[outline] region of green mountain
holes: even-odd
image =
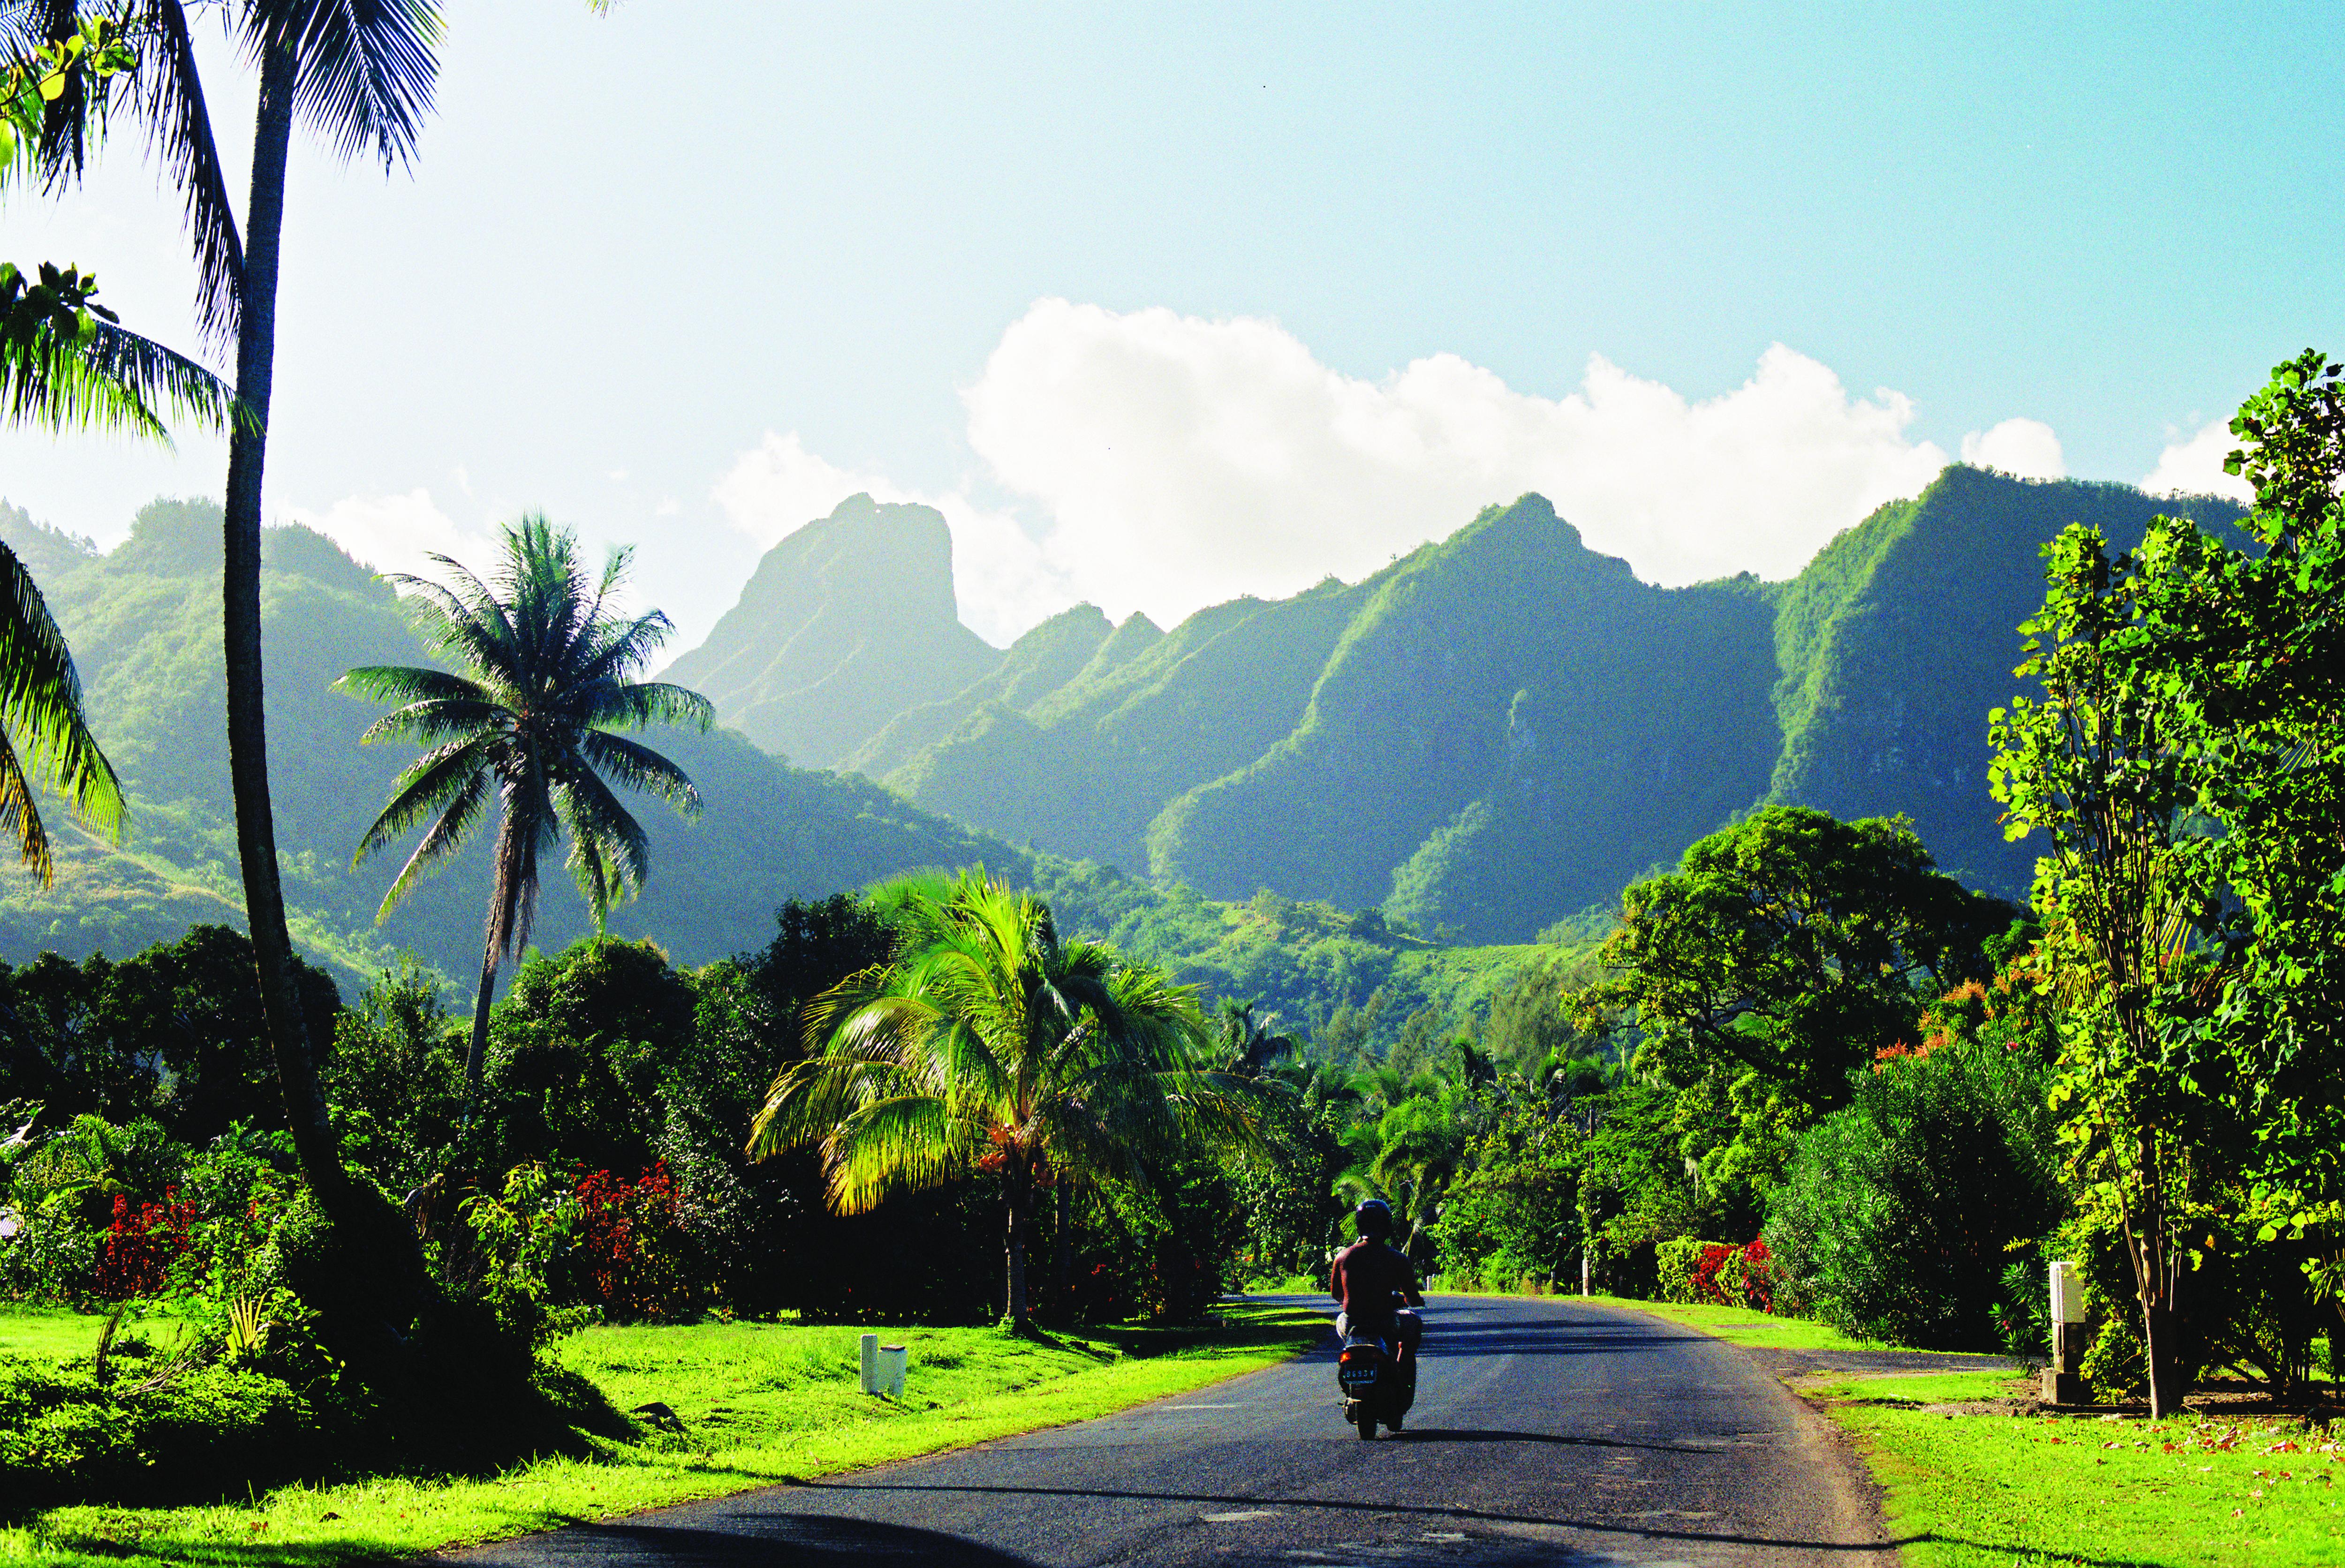
[[[14,868],[0,872],[0,957],[20,962],[45,947],[77,957],[101,948],[118,957],[181,933],[196,919],[242,924],[221,714],[217,504],[163,501],[142,510],[127,541],[107,555],[13,511],[0,512],[0,534],[32,567],[76,653],[95,728],[128,784],[133,814],[129,844],[116,850],[61,824],[59,880],[45,894]],[[374,911],[400,862],[389,855],[353,871],[350,855],[411,749],[356,744],[377,709],[326,689],[344,670],[360,663],[429,663],[391,590],[320,534],[299,527],[273,529],[265,537],[263,589],[273,798],[295,936],[311,956],[352,976],[370,971],[402,945],[459,978],[475,972],[487,893],[484,844],[421,889],[379,929]],[[707,803],[700,821],[686,824],[647,799],[639,812],[653,839],[653,880],[644,898],[614,912],[614,932],[655,937],[687,963],[763,946],[783,899],[822,895],[908,868],[980,860],[1017,868],[1023,859],[999,840],[925,814],[861,777],[790,768],[734,732],[665,731],[645,737],[687,769]],[[550,948],[586,931],[583,903],[556,879],[543,892],[537,942]]]
[[[1774,636],[1779,677],[1773,695],[1782,744],[1769,784],[1769,799],[1826,810],[1845,818],[1905,813],[1943,866],[1974,885],[2013,896],[2027,892],[2037,845],[2005,842],[1985,784],[1987,711],[2006,704],[2018,688],[2011,671],[2023,656],[2016,627],[2040,606],[2045,590],[2039,550],[2072,521],[2095,526],[2122,549],[2137,545],[2153,515],[2189,516],[2209,529],[2229,530],[2242,515],[2238,506],[2213,497],[2150,498],[2130,485],[2029,480],[1955,465],[1914,499],[1885,506],[1831,542],[1782,593]]]
[[[883,505],[860,493],[787,537],[762,559],[735,607],[722,617],[706,642],[672,663],[664,677],[700,691],[716,703],[723,720],[770,753],[812,766],[837,765],[909,709],[950,698],[1000,663],[1003,655],[959,623],[953,582],[950,537],[942,515],[922,505]]]
[[[2029,481],[1960,466],[1839,536],[1791,583],[1731,580],[1668,591],[1638,582],[1625,562],[1592,552],[1541,497],[1528,495],[1355,586],[1331,581],[1285,602],[1242,599],[1204,609],[1165,633],[1137,617],[1113,631],[1087,605],[1036,628],[997,666],[948,698],[909,703],[846,759],[922,807],[1061,855],[1094,859],[1229,901],[1260,889],[1390,915],[1481,942],[1520,940],[1674,858],[1686,844],[1765,800],[1816,805],[1843,815],[1909,814],[1946,866],[1999,893],[2024,893],[2034,850],[2004,843],[1985,785],[1985,713],[2012,696],[2017,632],[2042,597],[2038,547],[2074,520],[2130,544],[2160,510],[2225,525],[2238,511],[2210,498],[2155,501],[2125,485]]]

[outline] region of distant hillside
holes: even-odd
[[[1003,655],[959,623],[953,582],[950,537],[942,515],[925,506],[878,504],[858,494],[786,538],[763,557],[735,607],[719,621],[706,642],[674,662],[664,677],[703,692],[716,704],[722,720],[767,751],[806,766],[837,765],[906,711],[952,697],[1000,663]]]
[[[1595,903],[1762,799],[1817,805],[1846,816],[1906,812],[1948,868],[2006,895],[2025,892],[2034,848],[2004,843],[1985,786],[1985,713],[2012,696],[2019,624],[2041,601],[2039,546],[2071,521],[2093,521],[2125,544],[2160,510],[2226,525],[2238,510],[2210,498],[2157,501],[2121,485],[2029,481],[1956,465],[1915,499],[1889,505],[1838,537],[1791,583],[1728,581],[1669,591],[1638,582],[1624,562],[1591,552],[1542,498],[1528,495],[1355,586],[1331,580],[1289,601],[1239,600],[1203,610],[1166,633],[1137,617],[1113,631],[1087,605],[1036,628],[1000,663],[949,697],[909,703],[846,758],[928,809],[1060,855],[1094,859],[1232,900],[1258,889],[1388,913],[1479,942],[1516,941]]]
[[[101,948],[119,957],[201,919],[242,923],[221,715],[217,505],[177,501],[143,509],[127,542],[107,555],[12,512],[0,514],[0,533],[30,564],[75,650],[96,730],[130,788],[134,833],[122,851],[66,829],[57,886],[44,895],[17,870],[0,870],[0,958],[20,962],[46,946],[77,957]],[[428,662],[390,589],[314,531],[283,527],[266,535],[263,585],[273,796],[296,936],[313,956],[354,977],[404,944],[458,977],[474,971],[486,895],[484,846],[426,885],[378,931],[373,913],[400,861],[391,855],[352,872],[350,855],[411,749],[356,744],[377,709],[327,691],[329,682],[357,663]],[[645,737],[687,769],[708,803],[701,821],[687,825],[648,799],[638,812],[653,837],[653,878],[645,897],[614,913],[614,932],[656,937],[681,959],[695,963],[765,943],[776,905],[790,895],[819,895],[910,867],[985,861],[1016,870],[1024,862],[1002,842],[924,813],[860,778],[789,768],[733,733],[666,730]],[[541,905],[540,944],[555,946],[587,929],[580,900],[553,867]]]
[[[2017,689],[2012,672],[2022,656],[2017,625],[2039,608],[2045,590],[2040,549],[2072,521],[2096,526],[2121,549],[2137,544],[2153,515],[2188,516],[2210,528],[2228,529],[2242,516],[2237,505],[2212,497],[2154,498],[2123,484],[2034,481],[1955,465],[1914,500],[1887,505],[1831,542],[1782,593],[1774,636],[1779,677],[1773,698],[1783,742],[1769,784],[1769,798],[1854,816],[1907,814],[1944,868],[2007,896],[2026,893],[2038,845],[2005,842],[1985,784],[1987,710],[2006,704]]]

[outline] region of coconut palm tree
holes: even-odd
[[[685,773],[662,754],[613,732],[666,721],[710,725],[715,711],[705,697],[676,685],[632,679],[674,629],[664,612],[625,616],[613,606],[632,552],[614,549],[596,580],[582,565],[575,534],[533,515],[503,530],[505,556],[491,583],[450,559],[435,557],[452,574],[452,588],[401,574],[389,580],[412,591],[430,642],[470,668],[469,677],[426,667],[381,666],[350,670],[335,689],[403,704],[373,723],[362,739],[411,739],[430,747],[402,774],[355,855],[360,863],[427,817],[431,824],[386,894],[380,916],[386,916],[429,870],[459,852],[495,800],[501,814],[492,854],[493,876],[465,1077],[466,1121],[479,1096],[494,982],[502,963],[525,945],[534,916],[542,856],[568,834],[569,865],[600,929],[612,905],[641,888],[650,870],[647,836],[605,780],[659,795],[686,815],[697,814],[701,798]]]
[[[1038,1193],[1052,1181],[1141,1178],[1145,1158],[1194,1138],[1233,1148],[1257,1137],[1256,1088],[1214,1061],[1215,1042],[1191,988],[1173,985],[1153,966],[1128,964],[1105,944],[1061,940],[1043,903],[986,876],[981,867],[952,877],[917,877],[885,885],[877,895],[900,933],[896,959],[849,977],[809,1004],[804,1016],[808,1055],[777,1076],[754,1120],[747,1150],[754,1159],[815,1144],[822,1153],[830,1205],[839,1214],[868,1211],[889,1195],[929,1188],[982,1169],[1000,1176],[1005,1203],[1005,1323],[1022,1333],[1033,1327],[1025,1268]]]
[[[221,167],[184,0],[127,0],[108,11],[136,64],[112,71],[87,66],[87,44],[42,84],[42,123],[33,164],[52,188],[76,178],[116,114],[140,124],[184,199],[198,267],[198,323],[209,342],[234,346],[239,419],[231,429],[224,511],[223,633],[230,777],[246,909],[268,1031],[300,1166],[330,1219],[367,1226],[378,1219],[347,1179],[320,1089],[299,1001],[283,900],[268,781],[259,590],[262,481],[272,389],[279,245],[291,126],[301,117],[343,157],[379,156],[387,170],[410,158],[434,88],[440,16],[433,0],[227,0],[227,23],[259,76],[249,189],[241,233]],[[81,0],[0,0],[0,48],[14,61],[92,35]]]

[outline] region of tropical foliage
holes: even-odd
[[[391,581],[414,592],[429,644],[469,667],[470,676],[424,667],[377,665],[352,669],[335,684],[358,696],[400,703],[360,738],[414,740],[429,748],[401,774],[391,799],[360,841],[360,862],[427,818],[431,824],[383,897],[384,914],[412,891],[422,874],[461,854],[493,801],[499,814],[484,947],[465,1076],[467,1097],[477,1090],[486,1053],[490,997],[499,966],[526,944],[533,923],[543,855],[568,835],[570,869],[600,931],[611,906],[645,885],[651,859],[646,834],[610,788],[610,782],[658,795],[689,817],[701,803],[691,780],[668,758],[615,732],[669,721],[708,727],[713,713],[704,697],[671,683],[634,680],[673,629],[665,613],[621,614],[613,602],[624,584],[629,552],[614,550],[597,580],[585,572],[574,533],[533,515],[504,529],[504,559],[489,582],[442,556],[452,587],[399,574]]]
[[[954,1174],[982,1168],[999,1174],[1004,1194],[1007,1320],[1022,1330],[1032,1316],[1025,1273],[1037,1195],[1045,1186],[1122,1177],[1141,1181],[1187,1137],[1226,1150],[1244,1143],[1259,1117],[1244,1083],[1209,1058],[1205,1028],[1193,996],[1148,966],[1127,964],[1103,944],[1061,941],[1048,908],[1030,895],[987,878],[980,869],[945,882],[910,881],[883,888],[879,901],[892,911],[899,949],[894,959],[827,990],[807,1008],[809,1055],[777,1077],[751,1128],[750,1151],[760,1156],[819,1143],[828,1199],[843,1213],[866,1212],[889,1195],[935,1187]]]

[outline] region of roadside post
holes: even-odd
[[[865,1333],[860,1338],[860,1387],[863,1393],[901,1399],[905,1385],[909,1356],[908,1346],[901,1344],[880,1346],[877,1333]]]
[[[2052,1363],[2042,1374],[2041,1399],[2049,1405],[2073,1405],[2089,1402],[2089,1388],[2080,1371],[2086,1346],[2086,1317],[2082,1280],[2076,1263],[2055,1260],[2049,1267],[2050,1312],[2053,1337]]]

